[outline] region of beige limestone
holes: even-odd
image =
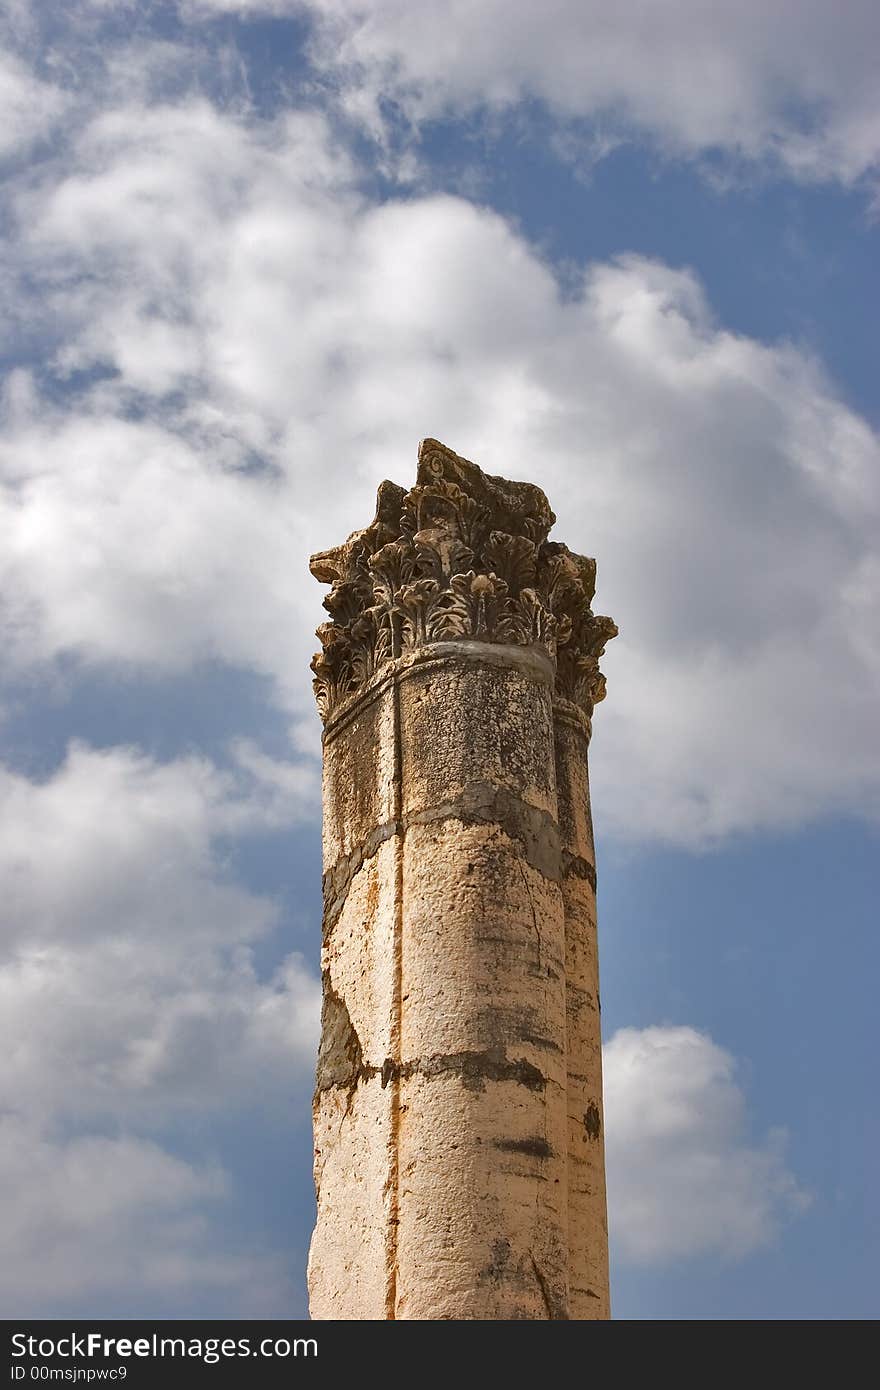
[[[571,1318],[606,1318],[610,1316],[607,1261],[607,1229],[603,1131],[602,1072],[596,917],[595,860],[589,796],[587,753],[590,734],[590,720],[583,712],[557,701],[555,712],[555,757],[563,871],[562,890],[565,916],[568,1142],[569,1297]]]
[[[555,518],[538,488],[490,477],[431,439],[420,447],[418,481],[408,493],[386,482],[380,489],[376,520],[341,546],[312,558],[313,573],[332,585],[314,669],[316,693],[324,720],[324,1005],[314,1115],[318,1217],[309,1259],[310,1308],[315,1319],[581,1319],[609,1317],[594,862],[587,768],[590,715],[605,691],[597,660],[616,628],[590,610],[596,566],[546,538]]]

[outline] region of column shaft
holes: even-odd
[[[552,747],[551,666],[521,648],[472,644],[440,652],[401,681],[404,808],[403,941],[397,1317],[493,1319],[567,1318],[565,1031],[564,935]]]
[[[487,475],[434,440],[420,446],[418,481],[410,491],[382,483],[374,522],[311,561],[314,576],[331,585],[313,683],[324,721],[324,861],[323,1012],[314,1113],[317,1220],[308,1262],[311,1315],[322,1319],[583,1319],[609,1316],[593,850],[586,762],[592,708],[605,694],[597,658],[616,628],[590,609],[596,565],[546,537],[555,518],[539,488]]]
[[[565,942],[554,766],[550,663],[520,648],[448,643],[395,663],[378,689],[326,735],[325,746],[326,941],[324,951],[325,1009],[315,1117],[319,1219],[311,1251],[312,1316],[441,1319],[567,1318],[568,1312]],[[381,740],[370,786],[353,774],[368,743]]]
[[[594,854],[587,757],[591,722],[577,707],[557,700],[554,712],[556,766],[566,947],[567,1088],[568,1096],[568,1205],[570,1315],[577,1319],[604,1319],[610,1317],[602,1091],[602,1069]]]

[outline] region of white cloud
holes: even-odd
[[[372,203],[356,190],[353,166],[319,117],[294,113],[262,125],[223,115],[201,100],[172,106],[119,108],[98,118],[74,142],[68,158],[18,190],[18,264],[41,288],[58,380],[52,400],[21,372],[7,390],[6,429],[0,441],[0,513],[6,650],[21,667],[69,654],[104,669],[133,663],[172,673],[209,658],[268,673],[308,743],[308,662],[321,609],[305,558],[368,520],[380,478],[412,479],[416,438],[435,434],[488,469],[541,482],[560,516],[559,535],[599,559],[599,604],[622,628],[606,659],[611,698],[599,712],[594,757],[597,814],[605,831],[699,846],[741,830],[790,826],[831,811],[876,814],[880,781],[875,699],[878,656],[867,621],[880,575],[871,560],[877,513],[880,446],[870,427],[839,398],[815,361],[791,344],[763,344],[719,327],[693,273],[635,257],[590,266],[567,296],[531,246],[497,215],[450,196]]]
[[[821,0],[752,0],[722,7],[710,0],[679,0],[661,5],[644,0],[611,7],[599,0],[546,0],[539,6],[520,0],[444,0],[426,7],[395,0],[311,0],[309,7],[317,22],[315,60],[342,79],[351,111],[381,129],[381,103],[394,102],[412,122],[481,110],[507,110],[536,97],[561,121],[596,123],[603,137],[629,133],[649,138],[674,153],[694,156],[718,148],[742,159],[771,161],[796,178],[851,181],[876,170],[880,151],[880,106],[874,68],[877,40],[876,7],[868,0],[850,0],[843,12]],[[582,144],[589,158],[595,132],[586,131]],[[302,6],[291,2],[285,12],[297,13]]]
[[[218,1211],[241,1200],[231,1180],[214,1165],[181,1160],[148,1137],[178,1124],[208,1148],[211,1123],[237,1116],[242,1125],[286,1113],[290,1132],[305,1119],[317,1039],[320,984],[299,953],[289,953],[271,973],[258,969],[253,948],[281,926],[277,904],[237,883],[227,861],[229,845],[293,822],[315,804],[315,785],[303,785],[302,768],[277,763],[243,742],[226,772],[194,756],[160,764],[129,748],[70,747],[65,763],[42,782],[0,768],[0,816],[5,828],[0,857],[0,1296],[9,1313],[87,1312],[109,1298],[121,1298],[131,1312],[147,1297],[153,1306],[210,1308],[230,1316],[286,1316],[293,1298],[285,1253],[258,1239],[242,1247]]]
[[[745,1095],[737,1083],[735,1059],[704,1034],[686,1026],[619,1029],[604,1048],[606,1142],[611,1240],[623,1261],[639,1265],[660,1264],[701,1254],[741,1258],[774,1241],[782,1222],[805,1208],[809,1200],[785,1165],[785,1132],[773,1129],[761,1142],[751,1143],[747,1134]]]
[[[792,825],[833,810],[875,814],[880,787],[875,712],[877,440],[804,352],[725,333],[692,273],[633,258],[588,267],[567,296],[533,248],[496,214],[448,196],[372,202],[358,185],[362,173],[319,115],[294,111],[267,122],[220,110],[204,97],[157,97],[193,50],[164,44],[112,51],[99,82],[87,64],[63,141],[25,178],[12,177],[5,331],[43,365],[9,374],[0,433],[0,635],[14,675],[68,659],[110,677],[121,669],[170,677],[212,659],[267,674],[292,719],[298,760],[278,763],[250,741],[234,744],[226,771],[196,756],[158,763],[133,749],[72,747],[64,764],[42,782],[0,770],[6,836],[0,846],[0,1086],[6,1107],[9,1260],[21,1271],[22,1297],[67,1297],[88,1274],[96,1291],[212,1284],[233,1300],[252,1284],[256,1308],[272,1311],[273,1257],[220,1250],[203,1213],[230,1190],[216,1169],[182,1162],[143,1136],[179,1118],[273,1103],[312,1074],[318,982],[295,953],[268,977],[254,948],[279,925],[276,905],[235,880],[226,852],[245,837],[317,815],[315,731],[307,669],[320,602],[305,557],[368,520],[379,479],[412,480],[417,437],[434,433],[490,470],[543,483],[561,518],[560,537],[599,557],[600,603],[623,629],[606,658],[611,697],[599,712],[593,765],[597,822],[620,837],[704,845],[736,831]],[[692,153],[716,142],[755,158],[774,150],[797,173],[855,178],[876,158],[872,106],[842,38],[838,86],[806,143],[768,100],[757,39],[732,15],[722,54],[710,26],[696,29],[700,81],[691,83],[681,36],[659,45],[610,11],[599,28],[599,55],[620,52],[614,89],[585,52],[599,22],[590,6],[533,31],[531,13],[487,36],[492,6],[465,6],[453,32],[436,6],[413,41],[408,10],[376,5],[359,29],[339,4],[338,55],[368,104],[379,80],[416,117],[484,101],[500,108],[535,93],[565,117],[591,116],[607,103],[672,147]],[[749,1146],[729,1056],[686,1028],[619,1033],[607,1051],[613,1210],[619,1243],[637,1259],[751,1249],[798,1193],[773,1142]],[[69,99],[10,59],[9,130],[23,143],[45,133]],[[671,1232],[637,1153],[659,1173],[669,1212],[681,1205],[680,1160],[700,1195],[690,1224]],[[789,61],[795,101],[804,99],[817,23],[811,10]],[[564,61],[550,89],[558,32],[566,31],[577,79]],[[94,1132],[63,1139],[53,1127],[74,1118]]]
[[[68,106],[68,99],[60,89],[40,80],[13,54],[0,51],[0,160],[25,153],[36,141],[49,134]]]
[[[89,1310],[121,1297],[133,1313],[142,1299],[158,1300],[179,1311],[195,1305],[201,1296],[233,1316],[283,1316],[290,1306],[291,1288],[282,1260],[270,1255],[236,1250],[234,1239],[224,1238],[223,1222],[210,1219],[211,1211],[229,1198],[228,1182],[221,1169],[189,1165],[146,1139],[93,1136],[58,1139],[9,1114],[0,1117],[0,1294],[7,1316],[34,1316],[34,1310]]]
[[[21,1308],[88,1306],[88,1298],[124,1289],[126,1297],[183,1287],[237,1310],[276,1312],[287,1295],[272,1252],[240,1253],[205,1206],[233,1195],[223,1174],[176,1158],[142,1135],[174,1118],[269,1109],[311,1075],[318,1021],[318,982],[294,954],[268,979],[257,976],[250,944],[274,926],[273,906],[231,882],[217,848],[223,837],[281,823],[278,802],[249,796],[236,777],[193,758],[160,765],[126,748],[99,752],[78,745],[55,775],[39,784],[5,771],[0,788],[5,836],[0,868],[4,952],[0,965],[0,1088],[5,1110],[0,1146],[8,1211],[0,1221]],[[621,1030],[606,1047],[606,1130],[614,1236],[624,1257],[647,1263],[707,1252],[741,1255],[771,1239],[781,1217],[805,1201],[784,1163],[779,1133],[754,1146],[745,1139],[744,1103],[730,1055],[690,1028]],[[237,749],[245,775],[289,795],[289,771],[246,745]],[[92,1129],[63,1139],[52,1128],[65,1121]],[[120,1139],[101,1132],[106,1124],[134,1129]]]
[[[802,180],[875,181],[880,157],[880,107],[873,61],[878,35],[873,0],[849,0],[844,13],[822,0],[750,0],[722,8],[711,0],[673,0],[661,6],[642,0],[610,7],[599,0],[547,0],[539,7],[526,0],[439,0],[421,7],[397,0],[178,0],[175,11],[183,26],[171,43],[145,14],[135,44],[106,25],[108,11],[122,8],[109,0],[15,0],[0,23],[13,50],[0,74],[0,108],[8,113],[4,128],[11,143],[24,146],[72,107],[81,113],[95,88],[119,102],[169,90],[218,89],[246,108],[251,95],[247,63],[230,36],[209,23],[219,17],[249,22],[266,16],[310,21],[310,70],[325,82],[333,103],[383,140],[389,133],[389,109],[415,128],[434,118],[519,113],[539,101],[556,123],[548,137],[551,149],[587,167],[624,139],[642,140],[669,154],[697,159],[720,151],[735,161]],[[28,66],[42,48],[54,86]],[[412,150],[400,158],[400,171],[412,168]]]
[[[161,1124],[175,1113],[210,1112],[236,1105],[273,1106],[294,1084],[307,1088],[312,1072],[319,1005],[317,980],[298,954],[290,954],[269,979],[257,973],[252,946],[279,926],[275,903],[242,888],[225,865],[226,839],[291,822],[285,769],[262,763],[248,769],[245,785],[196,758],[158,765],[129,749],[94,750],[74,745],[65,764],[41,784],[4,770],[0,782],[0,805],[6,832],[0,857],[0,893],[3,948],[0,958],[0,1089],[6,1105],[39,1118],[67,1113]],[[268,775],[282,782],[282,801],[274,784],[266,797],[259,790]]]

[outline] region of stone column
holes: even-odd
[[[313,670],[324,726],[324,1000],[314,1113],[318,1218],[308,1261],[311,1315],[331,1319],[565,1319],[609,1316],[593,858],[586,757],[592,707],[605,694],[597,660],[616,627],[590,611],[595,565],[546,538],[555,518],[539,488],[488,476],[432,439],[420,446],[417,486],[408,491],[383,483],[374,522],[341,546],[313,557],[312,573],[332,586]]]

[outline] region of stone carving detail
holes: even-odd
[[[409,492],[389,481],[380,485],[375,520],[341,545],[311,557],[312,575],[333,587],[323,601],[331,619],[316,630],[323,648],[312,661],[316,699],[324,720],[346,698],[356,693],[385,662],[437,641],[457,639],[539,646],[556,662],[556,694],[589,710],[605,696],[605,682],[597,664],[607,642],[618,632],[611,619],[594,615],[590,607],[595,585],[595,562],[546,539],[555,519],[543,491],[532,485],[493,477],[430,438],[420,445],[417,483]]]

